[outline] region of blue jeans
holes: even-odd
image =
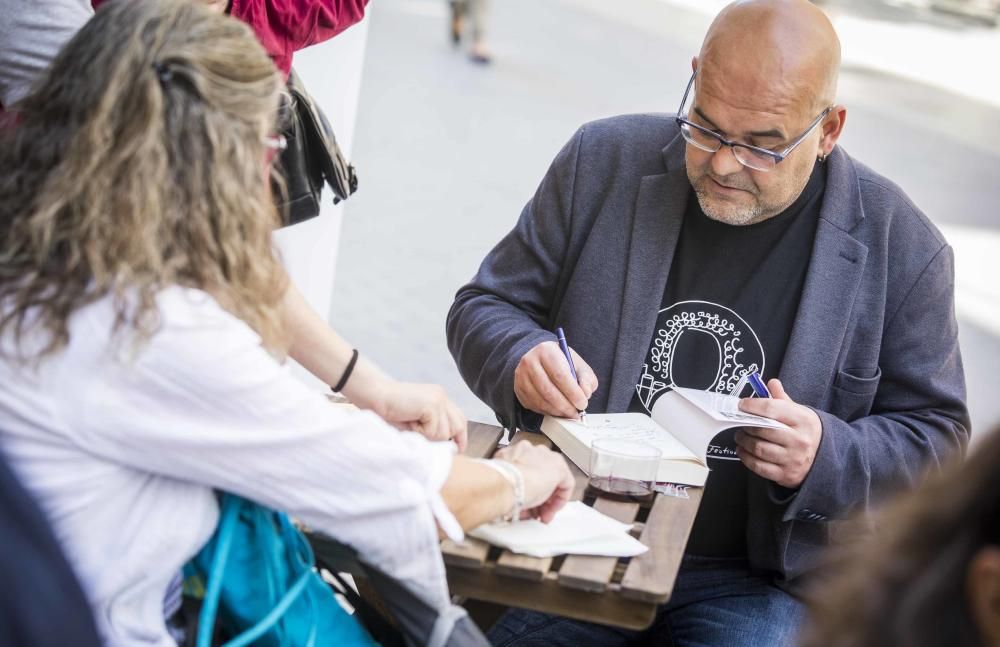
[[[607,647],[641,645],[662,645],[666,647],[763,647],[792,645],[804,611],[803,603],[774,585],[769,578],[749,573],[745,560],[721,560],[688,556],[684,558],[671,599],[659,609],[652,625],[647,630],[637,631],[589,623],[527,610],[511,610],[504,614],[487,634],[494,647],[540,647]]]

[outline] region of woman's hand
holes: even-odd
[[[431,440],[439,441],[454,440],[460,451],[464,451],[467,441],[467,420],[457,406],[450,400],[442,387],[438,385],[401,382],[387,378],[374,389],[377,399],[366,407],[359,403],[363,408],[370,408],[381,417],[398,428],[419,433]]]
[[[525,498],[521,518],[537,518],[546,523],[550,522],[558,511],[568,502],[574,487],[574,480],[563,456],[540,445],[534,445],[527,441],[520,441],[495,452],[494,458],[504,460],[519,468],[524,478]]]
[[[340,393],[361,409],[371,410],[398,428],[418,432],[432,440],[454,440],[463,451],[468,437],[465,417],[440,386],[399,382],[387,376],[362,354],[359,355]],[[337,385],[342,381],[353,354],[353,348],[333,330],[308,303],[290,281],[282,305],[282,315],[292,343],[288,354],[319,379],[330,385]]]

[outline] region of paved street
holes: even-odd
[[[619,113],[675,110],[689,75],[690,61],[712,16],[711,0],[494,0],[490,26],[495,63],[487,68],[474,66],[446,40],[446,0],[377,0],[370,5],[370,30],[354,144],[354,160],[360,173],[360,191],[347,205],[340,246],[332,312],[333,326],[386,369],[400,378],[443,383],[471,419],[490,421],[491,413],[463,386],[445,346],[444,319],[456,289],[474,273],[483,256],[512,225],[556,152],[582,122]],[[878,3],[826,1],[846,42],[840,95],[850,109],[843,145],[854,155],[896,181],[940,225],[957,249],[959,310],[974,420],[979,428],[1000,421],[999,379],[992,374],[1000,359],[1000,219],[995,213],[1000,191],[1000,92],[995,75],[968,81],[969,70],[1000,59],[1000,32],[934,13],[912,2]],[[936,64],[927,73],[901,68],[900,59]],[[899,36],[901,15],[924,37]],[[882,34],[894,35],[899,45],[876,47]],[[920,42],[931,43],[940,56],[930,56]]]

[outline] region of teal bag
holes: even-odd
[[[233,495],[223,493],[220,504],[220,519],[215,533],[201,550],[184,568],[186,592],[196,596],[202,592],[202,605],[199,617],[196,647],[211,647],[216,620],[230,638],[224,647],[239,647],[250,644],[268,647],[370,647],[376,644],[360,624],[340,606],[329,587],[315,570],[312,550],[303,534],[292,524],[286,515]]]

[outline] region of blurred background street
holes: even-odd
[[[444,320],[456,289],[471,277],[485,254],[512,226],[556,152],[583,122],[620,113],[676,110],[705,29],[724,2],[712,0],[493,0],[489,20],[489,42],[495,57],[492,66],[477,66],[449,42],[446,0],[375,0],[369,7],[369,32],[353,151],[360,178],[359,193],[348,202],[341,235],[331,317],[334,327],[399,379],[442,383],[472,420],[493,421],[492,414],[463,384],[445,346]],[[1000,379],[992,372],[1000,366],[1000,240],[1000,77],[993,69],[1000,59],[1000,30],[981,19],[942,10],[945,4],[920,1],[828,0],[822,3],[835,22],[845,50],[839,100],[850,108],[842,144],[854,156],[898,183],[941,228],[956,250],[958,310],[974,423],[979,430],[1000,421]]]

